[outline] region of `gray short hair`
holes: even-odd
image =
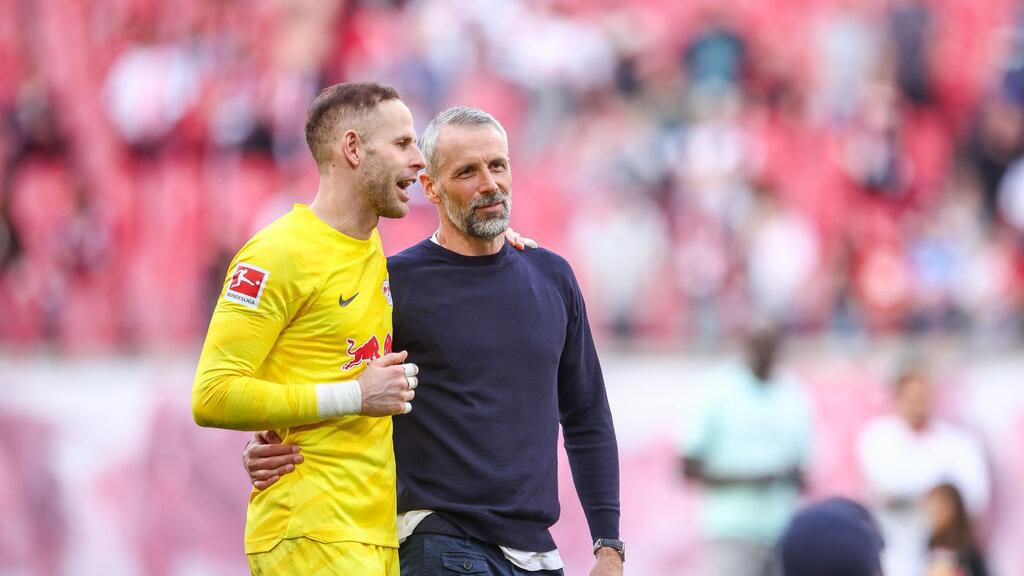
[[[500,123],[490,114],[480,109],[467,106],[454,106],[442,111],[433,118],[424,130],[419,142],[419,147],[426,161],[426,173],[435,175],[437,147],[439,136],[443,128],[450,125],[467,127],[480,126],[493,126],[503,137],[507,147],[508,143],[507,133]]]

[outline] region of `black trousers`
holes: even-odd
[[[526,571],[512,564],[503,554],[499,547],[475,539],[428,533],[414,533],[400,545],[401,576],[447,576],[460,575],[495,576],[563,576],[563,570]]]

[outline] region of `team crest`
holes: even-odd
[[[238,263],[229,281],[225,294],[225,299],[236,302],[253,309],[258,309],[261,297],[269,276],[269,271],[246,263]]]
[[[389,279],[384,279],[382,286],[382,292],[385,297],[387,302],[389,306],[393,306],[393,301],[389,281]]]

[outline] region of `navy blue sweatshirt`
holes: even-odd
[[[573,477],[593,538],[619,538],[619,473],[616,441],[603,379],[579,287],[567,261],[545,249],[518,251],[506,245],[495,256],[465,257],[426,240],[390,258],[388,265],[394,305],[394,350],[409,350],[409,360],[421,367],[412,414],[394,417],[394,441],[398,478],[398,512],[422,509],[437,511],[477,539],[520,550],[542,552],[556,548],[548,528],[559,518],[557,470],[557,435],[560,422]]]

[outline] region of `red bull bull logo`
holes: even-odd
[[[375,334],[363,344],[356,346],[356,341],[351,338],[346,339],[348,345],[347,354],[352,357],[350,361],[346,362],[343,366],[343,370],[350,370],[364,363],[368,364],[382,356],[379,340]],[[392,336],[389,332],[384,339],[383,355],[391,352],[393,343]]]

